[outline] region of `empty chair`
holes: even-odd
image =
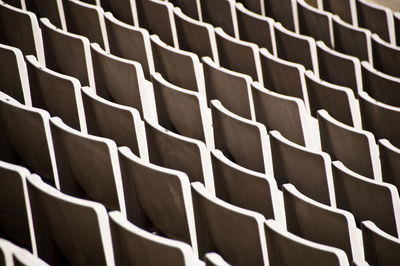
[[[235,39],[227,34],[220,28],[216,28],[215,30],[218,52],[219,62],[221,66],[234,71],[249,75],[254,80],[256,80],[262,83],[262,77],[258,46],[253,43],[248,42]]]
[[[171,46],[178,47],[177,37],[174,18],[173,11],[173,5],[165,1],[153,0],[136,0],[136,4],[139,23],[139,26],[148,30],[150,34],[156,34],[162,41]]]
[[[215,187],[216,197],[233,205],[260,213],[267,219],[273,219],[284,225],[283,203],[281,200],[281,192],[278,190],[275,179],[271,176],[267,174],[262,174],[237,165],[224,156],[221,151],[217,150],[211,151],[211,156]]]
[[[66,75],[60,74],[47,68],[38,62],[34,56],[31,55],[26,57],[32,101],[32,106],[47,110],[52,116],[58,116],[63,119],[64,122],[70,126],[85,133],[87,132],[86,127],[85,116],[82,102],[80,82],[75,78]]]
[[[13,265],[16,266],[48,266],[48,264],[28,251],[24,249],[20,249],[13,252]]]
[[[137,109],[143,118],[147,114],[145,113],[147,100],[147,89],[144,74],[141,65],[137,62],[121,58],[107,53],[97,44],[91,44],[91,51],[93,63],[93,69],[95,80],[95,87],[96,94],[105,99]]]
[[[317,41],[318,67],[319,65],[319,76],[322,80],[338,85],[346,87],[351,88],[356,96],[358,95],[358,92],[362,90],[362,83],[361,76],[360,63],[358,59],[352,56],[346,55],[329,48],[322,41]]]
[[[117,56],[130,60],[136,61],[141,64],[145,76],[147,80],[150,80],[150,73],[154,72],[154,66],[149,35],[147,30],[129,25],[118,20],[109,12],[105,12],[104,16],[108,39],[109,43],[110,53]]]
[[[26,6],[26,10],[28,10],[34,12],[39,18],[44,17],[48,18],[51,22],[55,26],[64,30],[68,30],[66,28],[66,24],[64,15],[63,2],[62,0],[50,1],[51,2],[40,0],[27,0],[29,1],[25,1]]]
[[[382,180],[387,183],[393,184],[400,191],[400,170],[399,168],[400,152],[399,148],[393,145],[389,140],[385,139],[380,139],[378,142],[379,146],[379,150],[382,172]]]
[[[65,17],[67,28],[69,32],[85,36],[92,42],[98,43],[101,47],[107,51],[109,51],[108,39],[105,27],[104,16],[104,12],[102,8],[98,6],[85,3],[78,0],[65,0],[63,1]]]
[[[252,42],[256,44],[260,47],[264,47],[269,51],[274,54],[276,54],[275,34],[274,29],[274,19],[260,15],[253,12],[245,8],[242,3],[236,3],[236,9],[239,35],[241,40]],[[265,0],[261,0],[262,3]]]
[[[371,35],[371,33],[369,30],[357,27],[352,25],[345,22],[338,16],[334,14],[332,21],[333,46],[336,51],[356,57],[361,61],[372,61]]]
[[[218,254],[214,252],[209,253],[205,254],[204,258],[205,264],[207,266],[229,266],[229,264]]]
[[[138,26],[137,17],[136,3],[135,0],[124,0],[120,1],[108,0],[100,0],[102,8],[105,10],[103,11],[108,11],[114,15],[116,19],[127,24],[132,25]]]
[[[65,194],[43,183],[38,176],[32,175],[27,178],[27,184],[33,220],[38,256],[52,265],[85,265],[89,264],[102,265],[113,265],[114,262],[108,216],[104,206],[96,202],[76,198]]]
[[[329,83],[318,78],[310,71],[306,71],[305,76],[310,106],[311,114],[313,117],[317,117],[317,111],[324,108],[329,114],[337,120],[347,125],[357,128],[361,128],[361,119],[353,91],[349,88]]]
[[[169,239],[165,237],[155,235],[138,227],[135,224],[128,222],[120,212],[114,211],[109,213],[110,221],[110,226],[112,241],[112,246],[116,266],[129,265],[146,265],[150,266],[165,265],[174,265],[178,266],[191,265],[196,265],[197,261],[196,256],[190,246],[180,241]]]
[[[175,6],[182,10],[183,13],[187,16],[193,19],[198,21],[202,21],[201,17],[200,0],[167,0],[170,2]]]
[[[209,153],[204,143],[200,141],[179,135],[171,132],[152,122],[145,120],[146,135],[147,139],[149,157],[149,161],[154,164],[165,167],[181,171],[187,174],[191,183],[198,181],[204,184],[210,192],[214,193],[214,184]]]
[[[343,209],[349,211],[353,214],[358,225],[360,225],[362,221],[369,220],[373,221],[376,225],[387,233],[393,236],[398,237],[400,230],[400,200],[396,187],[390,184],[376,181],[358,174],[348,169],[339,161],[332,162],[332,168],[335,191],[335,195],[337,208]]]
[[[309,123],[309,118],[303,101],[295,97],[289,96],[274,92],[262,87],[260,84],[255,82],[251,85],[253,97],[256,121],[264,124],[268,131],[272,130],[276,130],[278,131],[289,140],[306,147],[313,148],[314,144],[312,132]]]
[[[192,184],[193,202],[195,216],[197,237],[199,245],[199,257],[203,257],[205,253],[216,252],[222,256],[229,264],[236,265],[267,265],[267,254],[263,224],[265,219],[261,214],[237,207],[229,204],[213,196],[210,192],[206,190],[202,184],[196,182]]]
[[[379,161],[378,150],[375,141],[374,135],[370,132],[354,128],[338,121],[329,115],[326,110],[319,110],[317,114],[319,126],[322,150],[326,152],[331,156],[332,160],[339,160],[350,169],[355,172],[366,177],[380,181],[381,179],[381,174]]]
[[[125,207],[120,170],[119,168],[117,148],[115,142],[109,139],[84,134],[69,127],[62,122],[60,118],[55,117],[50,119],[50,124],[53,141],[58,173],[60,184],[60,190],[65,193],[75,197],[91,199],[101,203],[109,210],[120,210],[125,214]]]
[[[400,140],[399,136],[400,128],[399,122],[400,116],[400,107],[396,107],[392,106],[379,102],[372,98],[365,92],[361,92],[359,95],[359,99],[363,129],[371,132],[375,135],[376,139],[380,139],[385,138],[389,140],[394,146],[400,147]]]
[[[379,71],[375,69],[372,65],[367,62],[361,62],[361,66],[363,86],[363,90],[376,100],[386,104],[395,106],[400,108],[400,78],[394,77]]]
[[[313,151],[296,144],[286,139],[277,131],[270,131],[270,135],[271,149],[274,173],[275,178],[279,188],[286,183],[291,183],[303,194],[319,202],[330,206],[335,207],[333,185],[331,167],[331,161],[329,155],[323,152]]]
[[[90,86],[94,88],[94,80],[90,50],[90,44],[88,39],[84,37],[66,32],[57,28],[53,25],[50,22],[47,18],[41,18],[40,20],[42,28],[43,41],[45,52],[45,63],[46,67],[54,71],[77,78],[83,86]]]
[[[318,62],[316,50],[315,41],[313,38],[296,33],[285,28],[278,22],[275,25],[275,36],[277,51],[277,56],[282,59],[296,63],[302,64],[307,70],[311,70],[318,74]]]
[[[212,124],[210,120],[209,112],[204,96],[196,92],[195,92],[178,87],[166,81],[159,73],[154,73],[152,77],[154,94],[157,112],[158,124],[168,130],[181,135],[202,141],[209,147],[212,145]]]
[[[0,143],[1,148],[0,159],[3,161],[23,166],[27,168],[31,171],[40,174],[45,181],[59,189],[58,177],[57,177],[53,146],[49,125],[49,120],[50,116],[48,112],[41,109],[24,106],[8,96],[0,94],[0,128],[1,126]]]
[[[214,62],[218,62],[218,53],[216,43],[214,30],[213,26],[207,23],[198,21],[190,17],[185,14],[178,8],[174,8],[174,14],[179,46],[179,49],[192,52],[196,54],[200,57],[207,56],[213,58]]]
[[[188,90],[197,91],[204,94],[204,80],[200,63],[196,54],[180,50],[169,46],[160,40],[158,36],[152,35],[151,37],[152,49],[154,60],[155,72],[159,72],[167,81],[175,85]]]
[[[119,154],[124,191],[125,191],[127,206],[127,219],[141,228],[151,232],[155,232],[160,235],[185,242],[192,246],[193,252],[197,257],[197,246],[195,225],[189,179],[186,174],[178,171],[165,168],[146,162],[137,157],[126,147],[120,147]]]
[[[287,29],[294,31],[298,31],[298,24],[297,13],[296,0],[285,0],[281,1],[269,0],[264,0],[265,6],[265,12],[266,16],[270,17],[279,22]]]
[[[299,237],[318,243],[338,248],[346,252],[349,261],[357,260],[355,261],[363,260],[362,245],[354,218],[352,214],[346,211],[330,207],[315,201],[305,196],[301,193],[291,184],[286,184],[282,187],[285,206],[286,222],[288,231]]]
[[[383,40],[376,34],[372,34],[372,47],[373,67],[378,70],[386,74],[394,76],[400,78],[400,71],[398,67],[400,63],[400,47],[389,43]]]
[[[273,220],[267,220],[264,224],[267,244],[269,265],[286,266],[296,266],[319,265],[327,265],[348,266],[349,264],[348,259],[345,252],[340,249],[316,243],[297,236],[291,233],[286,231]]]
[[[254,122],[236,115],[229,111],[217,100],[211,100],[211,108],[214,134],[215,148],[221,150],[226,157],[235,163],[241,166],[257,172],[263,173],[272,174],[271,162],[270,157],[269,138],[265,126],[260,123]]]
[[[25,103],[27,106],[31,106],[31,98],[26,63],[25,63],[23,55],[19,49],[11,46],[0,44],[0,77],[1,75],[0,84],[0,90],[18,101],[23,104]]]
[[[3,2],[0,2],[0,24],[2,29],[0,33],[0,43],[15,47],[21,50],[24,55],[35,55],[40,62],[44,63],[44,55],[42,38],[41,33],[36,16],[34,13],[11,6]]]
[[[264,83],[264,87],[272,91],[285,95],[296,97],[302,99],[304,102],[307,110],[309,110],[309,106],[307,94],[307,90],[304,76],[305,70],[302,65],[287,61],[274,56],[266,49],[262,48],[260,51],[260,58],[262,69],[263,79]]]
[[[297,5],[299,25],[299,33],[305,35],[313,37],[316,40],[320,40],[324,42],[328,47],[333,47],[332,41],[332,14],[318,9],[319,8],[314,7],[307,3],[303,0],[298,0]]]
[[[0,211],[1,215],[0,224],[0,231],[2,236],[21,246],[33,251],[35,247],[31,233],[33,233],[32,228],[30,212],[30,208],[26,192],[26,178],[31,174],[26,168],[16,165],[0,161],[0,186],[1,190],[0,197]]]
[[[251,77],[244,74],[229,70],[219,66],[208,57],[204,57],[202,60],[205,84],[205,88],[207,97],[207,102],[209,105],[211,100],[216,99],[220,101],[224,107],[225,107],[230,111],[246,119],[254,119],[254,107],[252,103],[253,101],[250,85],[252,81]]]
[[[400,260],[399,252],[400,248],[400,241],[399,239],[388,234],[376,226],[373,222],[369,221],[363,221],[361,224],[361,228],[363,236],[364,247],[365,259],[370,265],[378,266],[391,265],[396,265]]]
[[[82,95],[86,118],[87,128],[89,134],[96,135],[101,137],[113,139],[118,146],[126,146],[130,148],[134,154],[144,159],[148,159],[146,141],[144,127],[144,123],[141,119],[139,112],[136,109],[122,105],[116,104],[108,101],[98,96],[88,87],[82,87]]]
[[[356,27],[358,22],[357,19],[356,0],[322,0],[323,11],[324,10],[325,10],[337,15],[344,21],[349,24],[355,25]]]
[[[366,0],[356,0],[356,5],[358,24],[359,27],[368,29],[373,33],[377,34],[384,40],[393,44],[395,44],[394,22],[392,12],[389,8],[383,7],[382,5],[376,4]]]
[[[215,27],[220,27],[225,32],[232,37],[238,38],[238,28],[236,15],[235,4],[236,2],[233,0],[200,0],[201,11],[202,15],[202,20],[211,24]]]

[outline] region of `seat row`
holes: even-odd
[[[281,189],[283,184],[290,182],[307,196],[324,204],[351,211],[359,223],[368,219],[374,221],[379,227],[393,235],[398,236],[398,207],[399,196],[396,188],[392,185],[380,182],[379,177],[371,175],[372,180],[355,173],[348,169],[340,162],[333,162],[331,171],[330,158],[327,154],[310,150],[287,140],[275,131],[271,131],[269,137],[263,125],[239,117],[228,111],[216,100],[211,101],[211,105],[214,129],[215,147],[220,150],[211,153],[211,158],[204,143],[199,141],[166,131],[160,126],[150,122],[145,122],[145,134],[137,135],[137,142],[143,144],[147,143],[148,161],[145,155],[141,159],[128,148],[119,148],[119,155],[114,140],[84,134],[67,126],[58,118],[51,118],[46,111],[22,105],[9,97],[3,96],[1,108],[1,118],[4,135],[2,139],[3,147],[2,159],[25,166],[42,175],[46,181],[67,194],[82,198],[88,198],[102,203],[109,210],[118,210],[136,224],[144,226],[149,230],[156,224],[163,228],[169,228],[162,223],[173,225],[179,223],[169,221],[166,217],[186,220],[176,214],[162,215],[167,210],[187,209],[188,200],[183,192],[181,200],[175,203],[169,199],[177,197],[177,193],[171,190],[171,184],[166,183],[167,190],[161,193],[163,179],[158,179],[156,174],[150,172],[144,187],[138,183],[126,180],[130,175],[141,177],[143,173],[131,168],[133,162],[137,164],[151,162],[149,167],[157,169],[154,164],[184,172],[187,184],[200,181],[213,196],[214,187],[217,196],[232,203],[261,213],[266,217],[281,221],[277,214],[270,218],[271,210],[267,206],[274,206],[274,193],[278,193],[275,181]],[[329,126],[334,140],[341,139],[340,130],[346,127],[338,127],[337,122]],[[90,93],[90,89],[83,89],[83,93],[93,97],[100,111],[102,105],[107,105],[107,101],[99,99]],[[372,149],[370,136],[366,135],[366,146],[357,142],[350,142],[350,150],[358,145]],[[369,160],[373,164],[377,162],[373,160],[374,150],[365,153],[366,157],[360,157],[364,163]],[[101,110],[102,115],[97,118],[97,122],[109,125],[110,118]],[[268,189],[256,193],[259,182],[264,182]],[[168,236],[184,239],[179,233],[163,232]],[[250,177],[248,181],[237,179],[238,172]],[[242,192],[243,187],[251,189],[254,181],[254,191]],[[319,110],[319,114],[329,121],[326,114]],[[174,205],[179,202],[184,203],[185,207]],[[341,151],[334,150],[336,156],[340,156]],[[279,208],[274,207],[272,213],[278,212]],[[362,186],[366,194],[359,192]],[[264,205],[260,199],[268,200]],[[167,197],[160,200],[160,195]],[[137,120],[136,126],[141,127]],[[115,121],[117,116],[111,116]],[[245,168],[257,171],[253,172]]]
[[[349,265],[349,261],[357,265],[365,265],[364,258],[372,265],[394,265],[398,260],[399,240],[378,228],[373,222],[365,221],[361,224],[362,238],[351,213],[319,203],[301,194],[293,185],[285,184],[282,188],[286,217],[281,216],[282,207],[279,194],[270,195],[271,202],[262,207],[273,208],[267,219],[259,213],[237,207],[215,197],[199,181],[190,185],[184,173],[141,162],[124,148],[119,148],[120,158],[125,157],[132,197],[134,193],[141,204],[135,208],[137,213],[128,213],[128,218],[119,211],[108,212],[102,204],[68,195],[43,182],[38,175],[31,175],[26,168],[2,162],[0,168],[2,175],[1,212],[9,219],[2,219],[0,225],[3,234],[30,250],[51,265],[85,265],[90,262],[99,265],[125,265],[129,264],[158,265],[203,265],[197,258],[205,256],[206,265],[226,265],[219,256],[211,252],[217,252],[232,265],[278,265]],[[257,191],[266,192],[261,188],[268,184],[266,177],[253,175],[254,186],[245,186],[249,196]],[[48,265],[35,260],[31,255],[17,251],[15,257],[23,255],[24,265]],[[1,241],[0,249],[7,259],[17,249]],[[236,178],[226,187],[232,190],[231,185],[237,186],[252,179],[250,175],[241,181],[235,174],[231,176]],[[236,205],[245,204],[244,194],[236,193],[229,196],[241,200]],[[276,186],[271,186],[270,191],[278,192]],[[257,205],[262,206],[261,201],[252,201]],[[322,219],[317,224],[313,216]]]

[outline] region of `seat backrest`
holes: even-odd
[[[227,109],[236,114],[247,119],[254,119],[254,107],[252,103],[252,95],[250,85],[252,80],[250,76],[227,69],[220,66],[208,57],[203,57],[202,60],[207,100],[207,104],[209,105],[211,100],[216,99],[220,101]]]
[[[94,78],[92,66],[92,60],[90,52],[90,45],[89,40],[85,37],[67,32],[59,29],[52,25],[47,18],[41,18],[40,20],[42,28],[43,40],[46,61],[45,63],[46,67],[56,72],[77,78],[80,82],[82,86],[89,86],[94,88]]]
[[[53,147],[53,143],[50,131],[49,120],[50,116],[48,112],[44,110],[36,108],[28,107],[17,102],[3,93],[0,97],[0,107],[1,147],[0,159],[7,162],[17,164],[26,167],[32,171],[41,175],[46,182],[59,188],[59,184],[56,167]]]
[[[350,261],[357,260],[363,260],[362,243],[360,240],[358,230],[353,215],[349,212],[331,207],[313,200],[305,196],[300,192],[291,184],[285,184],[282,188],[285,206],[287,230],[295,235],[314,242],[338,248],[345,252]],[[317,222],[316,217],[319,217]]]
[[[114,141],[105,138],[84,134],[65,125],[60,118],[55,117],[50,119],[50,124],[53,141],[58,173],[60,181],[60,190],[64,193],[77,197],[86,198],[97,201],[105,205],[108,210],[119,210],[125,214],[125,207],[124,196],[118,159],[117,147]]]
[[[334,46],[333,46],[336,51],[356,57],[361,61],[367,61],[372,62],[371,32],[367,29],[360,28],[350,24],[342,20],[338,15],[334,15],[332,19],[332,29],[334,42]]]
[[[353,91],[349,88],[333,84],[320,79],[314,75],[311,71],[305,71],[305,77],[309,100],[311,115],[316,118],[318,110],[322,109],[326,110],[329,114],[337,120],[347,125],[357,128],[361,128],[361,117]]]
[[[361,92],[359,95],[359,99],[363,129],[367,130],[373,133],[377,139],[385,138],[389,140],[396,146],[400,147],[400,140],[399,138],[400,126],[397,121],[399,121],[400,117],[400,107],[391,106],[375,100],[371,97],[365,92]]]
[[[248,169],[262,173],[272,174],[270,157],[269,138],[265,126],[260,123],[245,119],[228,111],[218,100],[211,100],[211,108],[213,124],[215,148],[220,150],[225,156],[234,162]]]
[[[220,199],[225,201],[233,205],[260,213],[267,219],[273,219],[283,224],[285,220],[281,198],[281,193],[277,188],[276,181],[271,175],[263,174],[244,168],[233,162],[224,156],[222,152],[218,150],[213,150],[211,153],[211,157],[214,177],[216,196]]]
[[[114,265],[114,259],[108,217],[106,210],[100,203],[76,198],[65,194],[48,185],[41,181],[40,177],[36,175],[32,175],[27,178],[27,184],[32,214],[38,256],[52,265],[61,265],[65,264],[82,265],[92,264],[99,265]]]
[[[118,57],[107,53],[97,44],[91,44],[91,51],[93,63],[93,68],[95,80],[95,87],[96,94],[103,98],[116,103],[125,105],[137,109],[143,118],[145,108],[144,106],[146,102],[146,86],[144,74],[141,65],[137,62]]]
[[[190,246],[183,242],[156,235],[140,228],[136,225],[130,222],[118,211],[109,212],[111,234],[113,243],[112,248],[114,250],[115,264],[117,266],[130,265],[147,265],[151,266],[164,265],[174,265],[178,266],[191,265],[195,265],[197,262],[196,256]]]
[[[333,47],[333,41],[331,27],[332,29],[332,17],[333,15],[329,12],[324,11],[312,6],[305,1],[301,0],[297,2],[297,6],[299,25],[299,33],[305,35],[313,37],[316,40],[320,40],[324,42],[328,47]]]
[[[127,212],[127,219],[136,225],[148,231],[155,231],[164,236],[185,242],[192,246],[194,253],[197,254],[197,246],[195,224],[193,212],[191,192],[188,176],[182,172],[158,166],[143,160],[134,155],[127,147],[119,147],[119,155],[122,179],[124,190],[126,196]]]
[[[356,6],[358,23],[358,27],[370,29],[369,30],[373,33],[377,34],[384,40],[393,44],[395,44],[394,22],[392,12],[389,8],[383,6],[366,0],[356,0]]]
[[[331,156],[332,160],[339,160],[350,169],[364,176],[377,180],[382,180],[378,150],[375,141],[374,135],[370,132],[359,129],[356,129],[338,121],[332,117],[324,110],[319,110],[317,113],[320,133],[321,145],[322,150],[326,152]]]
[[[165,80],[159,73],[157,73],[152,75],[153,88],[157,112],[158,124],[167,129],[175,133],[188,137],[202,141],[209,147],[213,143],[212,134],[212,125],[204,95],[202,95],[198,92],[191,91],[174,85]]]
[[[63,3],[66,25],[69,32],[81,35],[87,37],[91,43],[98,43],[105,51],[110,52],[109,47],[107,35],[104,19],[104,11],[101,7],[96,5],[90,4],[77,0],[64,0]]]
[[[358,225],[360,225],[362,221],[369,220],[373,221],[377,226],[389,234],[398,237],[400,230],[400,200],[396,187],[388,183],[378,182],[362,176],[348,169],[339,161],[332,162],[332,168],[335,190],[336,203],[337,207],[351,212],[354,216]]]
[[[331,161],[329,155],[325,153],[305,148],[286,139],[277,131],[269,131],[274,174],[274,176],[280,189],[284,183],[291,183],[303,194],[321,203],[335,207],[335,200],[334,196],[332,175],[331,168]]]
[[[130,148],[134,154],[144,159],[148,158],[144,124],[139,113],[136,109],[122,105],[113,103],[102,98],[96,95],[94,91],[88,87],[82,87],[82,95],[86,118],[88,133],[90,134],[112,139],[116,142],[117,146],[126,146]]]
[[[32,101],[32,106],[47,110],[51,116],[57,116],[63,119],[64,122],[70,126],[85,133],[87,133],[85,116],[83,108],[81,92],[81,86],[79,80],[70,76],[58,73],[45,67],[44,65],[40,64],[34,56],[30,55],[26,57]]]
[[[240,39],[245,41],[252,42],[256,44],[260,47],[266,48],[271,54],[276,54],[276,49],[275,36],[274,25],[275,21],[271,18],[259,14],[251,11],[238,2],[236,5],[236,11],[238,23],[238,28]],[[265,0],[261,0],[262,4]],[[247,6],[247,1],[245,3]]]
[[[303,100],[305,104],[307,110],[309,110],[309,103],[307,90],[304,76],[305,70],[304,66],[299,64],[287,61],[279,58],[273,55],[264,48],[260,48],[260,60],[261,62],[264,86],[266,89],[285,95],[296,97]]]
[[[115,18],[111,12],[104,12],[105,24],[109,43],[110,53],[112,54],[129,60],[136,61],[141,64],[145,76],[147,80],[150,80],[150,73],[154,73],[154,67],[149,34],[147,30],[127,24]]]
[[[200,0],[201,11],[202,15],[202,20],[209,23],[215,27],[220,27],[229,35],[233,37],[238,38],[238,30],[236,14],[235,5],[235,0]]]
[[[204,184],[208,190],[214,192],[214,185],[209,152],[203,142],[174,133],[169,131],[157,124],[151,121],[145,120],[145,125],[149,156],[149,161],[154,164],[172,169],[178,170],[187,174],[191,183],[198,181]]]
[[[383,266],[386,265],[395,265],[400,259],[399,255],[400,243],[399,239],[390,235],[383,231],[379,228],[371,221],[364,221],[361,223],[361,227],[363,238],[364,246],[365,260],[371,265]]]
[[[215,37],[214,28],[211,24],[204,22],[199,21],[189,17],[188,15],[182,12],[180,8],[174,7],[174,14],[176,27],[179,46],[179,49],[192,52],[196,54],[200,57],[207,56],[213,58],[214,62],[218,62],[218,54]],[[191,2],[189,1],[181,1],[184,2]]]
[[[302,100],[295,97],[289,96],[274,92],[262,87],[259,83],[255,82],[251,85],[253,97],[256,121],[264,124],[268,131],[273,130],[277,130],[288,139],[300,145],[311,148],[315,147],[309,119],[304,103]]]
[[[154,61],[155,71],[159,73],[169,82],[175,85],[188,90],[197,91],[204,94],[204,79],[199,59],[197,55],[191,52],[183,51],[170,46],[160,40],[157,35],[150,36]]]
[[[222,67],[241,73],[248,75],[254,80],[262,83],[262,75],[259,54],[258,46],[256,44],[236,39],[234,37],[230,36],[224,32],[220,27],[215,29],[216,40],[218,51],[219,62]]]
[[[22,53],[20,49],[8,45],[0,44],[0,74],[2,78],[0,80],[0,85],[1,91],[23,104],[30,106],[32,105],[31,100],[31,95],[28,76],[27,67]]]
[[[2,30],[0,34],[0,43],[19,48],[24,55],[35,55],[42,64],[44,61],[44,55],[42,37],[37,18],[35,14],[29,11],[23,10],[7,4],[3,2],[0,2],[0,25],[2,26]]]
[[[201,183],[195,181],[192,185],[193,202],[196,224],[197,237],[199,245],[199,257],[203,257],[205,253],[214,252],[218,253],[229,263],[233,265],[265,265],[267,262],[267,254],[263,224],[265,220],[263,216],[257,213],[231,205],[213,196],[204,187]]]
[[[374,99],[380,102],[393,106],[400,107],[400,92],[399,94],[400,86],[400,78],[389,75],[375,69],[372,65],[367,62],[361,62],[361,66],[363,86],[363,90]]]
[[[269,265],[286,266],[296,266],[319,265],[326,265],[349,266],[348,258],[344,252],[340,249],[316,243],[299,237],[286,231],[273,220],[267,220],[264,224],[267,243]]]
[[[138,17],[138,22],[140,27],[148,30],[150,34],[154,34],[158,36],[165,43],[171,46],[179,48],[178,43],[173,12],[173,5],[167,1],[149,0],[136,0],[136,6]]]
[[[277,51],[277,56],[282,59],[303,65],[305,69],[313,71],[317,74],[319,70],[318,67],[318,60],[316,51],[315,40],[311,37],[299,34],[289,30],[282,26],[283,25],[279,22],[274,23],[275,31],[275,36]]]

